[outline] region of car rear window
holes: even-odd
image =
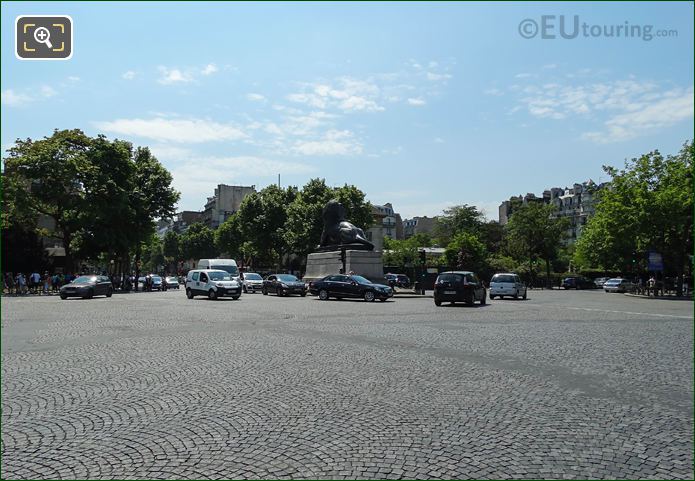
[[[438,277],[437,282],[462,282],[464,277],[460,274],[443,274]]]
[[[516,279],[514,275],[496,275],[492,278],[491,282],[504,283],[515,283]]]

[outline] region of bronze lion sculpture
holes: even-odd
[[[373,250],[374,246],[366,237],[363,230],[355,226],[347,220],[344,206],[336,200],[328,201],[323,210],[324,227],[322,232],[320,245],[321,247],[345,245],[346,244],[360,244],[362,249]]]

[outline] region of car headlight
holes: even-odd
[[[283,288],[288,288],[287,284],[284,283],[280,283],[280,286]]]

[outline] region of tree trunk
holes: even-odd
[[[550,262],[548,258],[545,259],[546,263],[546,287],[549,288],[553,288],[551,287],[550,278]]]

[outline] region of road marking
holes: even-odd
[[[623,311],[611,310],[597,309],[587,308],[567,307],[567,309],[602,312],[611,313],[616,313],[636,315],[665,317],[687,319],[692,319],[692,316],[684,316],[664,314],[649,313],[637,312]]]

